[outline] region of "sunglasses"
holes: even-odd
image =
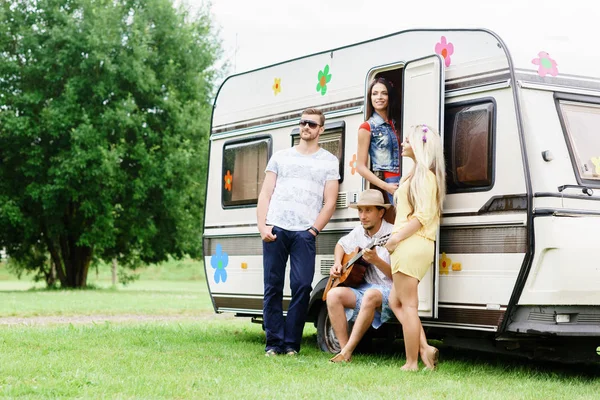
[[[321,125],[311,120],[300,120],[299,124],[300,124],[301,127],[303,127],[307,125],[310,127],[308,128],[314,129],[319,126],[321,126]]]

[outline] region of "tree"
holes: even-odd
[[[207,10],[193,16],[182,8],[175,8],[171,0],[11,0],[0,4],[0,244],[17,263],[47,279],[53,267],[62,287],[85,287],[91,261],[96,257],[110,263],[114,257],[124,266],[165,261],[169,257],[200,256],[201,234],[211,97],[218,72],[212,67],[220,54],[220,44],[213,31]]]

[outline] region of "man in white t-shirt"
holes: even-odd
[[[316,237],[325,226],[335,210],[339,184],[339,160],[333,155],[319,146],[318,140],[324,129],[324,114],[318,109],[308,109],[302,112],[300,123],[300,141],[298,145],[275,153],[268,162],[264,181],[257,203],[257,223],[263,242],[264,285],[263,318],[266,335],[265,355],[270,356],[280,354],[296,355],[299,351],[309,303],[315,267]],[[283,293],[286,264],[290,258],[290,284],[292,295],[285,319],[283,315]]]
[[[354,252],[357,247],[365,250],[361,258],[368,264],[365,274],[364,282],[355,288],[338,286],[328,291],[326,299],[330,321],[340,345],[342,351],[332,358],[331,362],[345,362],[351,360],[352,353],[370,325],[377,329],[393,316],[388,300],[392,284],[392,277],[390,263],[390,254],[383,246],[386,241],[385,236],[391,233],[394,226],[383,219],[389,204],[384,204],[384,199],[380,190],[369,189],[362,192],[357,203],[349,205],[353,208],[357,208],[361,224],[339,240],[334,251],[334,264],[331,268],[330,272],[333,277],[340,277],[342,270],[342,260],[344,255]],[[348,338],[347,321],[354,321],[352,332]],[[381,244],[370,249],[366,249],[373,242],[377,243],[378,238]]]

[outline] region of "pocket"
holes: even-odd
[[[378,149],[386,149],[389,145],[389,136],[384,129],[377,128],[372,132],[372,136],[371,139],[372,143],[371,145]]]
[[[307,231],[301,231],[301,236],[303,239],[305,241],[312,246],[314,246],[316,242],[316,236],[313,235],[310,230],[305,230]]]

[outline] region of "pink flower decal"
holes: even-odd
[[[449,67],[451,63],[451,56],[454,52],[454,46],[452,43],[448,42],[445,36],[441,36],[440,42],[435,45],[435,52],[443,57],[445,61],[445,67]]]
[[[548,53],[544,51],[538,53],[539,57],[532,60],[532,63],[539,66],[538,71],[538,75],[544,77],[548,74],[553,76],[557,76],[558,72],[557,65],[556,61],[550,57]]]

